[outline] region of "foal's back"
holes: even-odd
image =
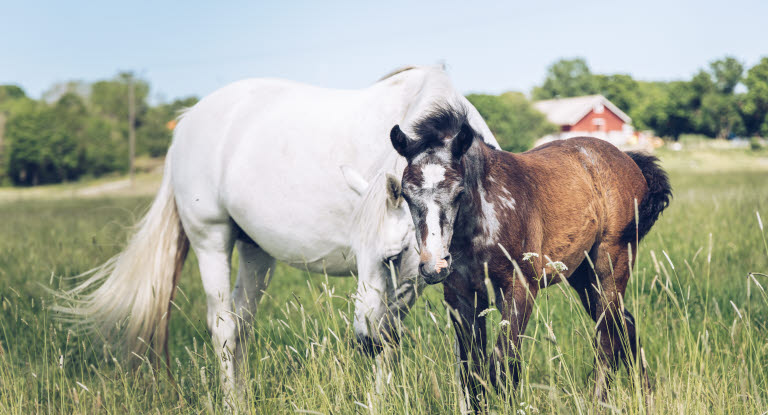
[[[508,155],[514,159],[514,163],[507,163],[513,177],[520,182],[525,198],[524,205],[528,207],[525,220],[529,222],[525,227],[529,245],[525,250],[546,254],[556,261],[562,261],[572,270],[584,260],[584,251],[589,251],[596,243],[605,242],[618,243],[624,230],[634,219],[634,200],[642,201],[647,189],[646,182],[640,169],[630,157],[611,144],[597,138],[579,137],[566,140],[555,141],[521,154]]]

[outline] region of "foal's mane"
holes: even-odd
[[[431,148],[441,147],[445,145],[446,138],[455,136],[465,125],[476,136],[478,135],[469,125],[467,108],[462,104],[457,104],[451,105],[445,102],[434,104],[434,107],[421,118],[416,121],[412,129],[416,137],[410,137],[405,150],[405,154],[409,157],[417,155]]]

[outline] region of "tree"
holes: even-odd
[[[89,100],[94,111],[99,114],[125,124],[124,121],[128,119],[129,111],[128,107],[129,85],[133,81],[137,111],[137,120],[140,120],[147,110],[149,106],[146,101],[149,93],[149,85],[145,80],[136,79],[132,73],[128,72],[120,72],[113,80],[97,81],[92,85]],[[127,138],[127,127],[125,127],[126,135]]]
[[[714,61],[710,63],[710,71],[713,76],[716,89],[722,94],[733,94],[735,87],[741,80],[744,69],[742,64],[736,59],[730,56],[727,56],[722,59]]]
[[[758,64],[749,69],[744,81],[747,91],[744,97],[742,110],[744,115],[746,127],[748,133],[759,134],[765,137],[768,136],[768,57],[763,57]]]
[[[631,114],[633,109],[637,103],[639,98],[639,84],[630,75],[624,74],[616,74],[612,75],[594,75],[594,80],[596,92],[606,97],[606,98],[628,114]]]
[[[696,117],[697,131],[708,136],[724,139],[730,138],[731,134],[743,134],[745,130],[743,121],[737,105],[737,97],[732,94],[710,93],[703,97],[701,107]]]
[[[496,138],[499,144],[504,150],[518,152],[527,150],[531,147],[535,140],[545,135],[553,133],[558,130],[556,126],[548,122],[545,116],[534,108],[522,93],[516,92],[508,92],[499,96],[475,94],[468,95],[467,98],[481,114]]]
[[[583,58],[576,58],[572,59],[561,59],[550,66],[547,71],[547,75],[543,84],[539,87],[534,88],[532,94],[534,100],[539,100],[570,97],[593,94],[595,93],[596,87],[593,76],[586,62]]]
[[[691,131],[693,126],[691,109],[696,95],[694,90],[689,82],[681,81],[666,82],[638,82],[638,102],[632,113],[633,121],[639,129],[651,129],[658,135],[677,139],[682,134]]]
[[[176,100],[169,104],[164,104],[149,108],[141,125],[137,132],[138,139],[137,150],[138,154],[147,154],[154,157],[162,156],[166,153],[172,137],[172,129],[175,125],[175,120],[179,115],[181,110],[193,106],[198,100],[195,96]]]
[[[11,85],[0,85],[0,103],[10,100],[14,100],[27,97],[22,88],[16,85],[9,84]]]

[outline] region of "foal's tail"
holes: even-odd
[[[639,167],[647,183],[648,190],[642,201],[638,204],[639,224],[636,225],[634,221],[624,230],[624,239],[628,241],[634,241],[637,234],[638,240],[643,238],[647,234],[662,212],[669,204],[672,197],[672,189],[668,179],[667,174],[659,165],[659,161],[657,157],[641,152],[626,152]]]
[[[151,346],[158,355],[162,351],[167,352],[167,341],[170,306],[189,247],[189,242],[180,222],[171,182],[169,154],[166,158],[165,169],[161,187],[147,213],[136,225],[133,233],[125,249],[102,265],[80,275],[88,278],[71,290],[59,295],[67,303],[54,308],[64,320],[103,337],[105,342],[115,345],[125,354],[132,352],[142,355]]]

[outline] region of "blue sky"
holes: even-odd
[[[290,2],[256,2],[132,1],[128,2],[40,1],[5,1],[0,7],[0,83],[17,83],[35,98],[54,83],[75,79],[89,81],[111,77],[120,70],[133,70],[151,82],[153,100],[166,100],[189,95],[203,96],[232,81],[249,77],[282,77],[330,87],[362,88],[392,69],[407,64],[445,62],[456,85],[461,91],[496,93],[512,89],[527,92],[543,80],[547,66],[561,57],[585,57],[594,73],[628,73],[641,80],[686,79],[713,59],[732,54],[750,67],[768,53],[768,1],[596,1],[424,2],[389,0],[385,2]]]

